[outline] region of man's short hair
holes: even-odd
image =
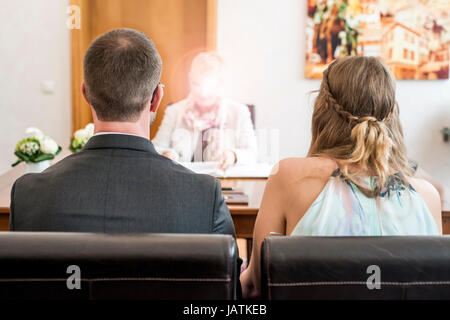
[[[86,95],[98,118],[103,121],[136,121],[145,107],[152,98],[154,92],[159,82],[162,70],[162,63],[161,58],[152,40],[145,34],[136,30],[123,28],[110,31],[97,38],[89,47],[84,58],[84,76]]]

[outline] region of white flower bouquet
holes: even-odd
[[[22,139],[16,146],[14,154],[18,157],[18,160],[11,166],[15,166],[21,162],[32,163],[36,163],[41,162],[47,160],[52,160],[55,156],[55,155],[59,154],[62,148],[52,139],[49,137],[44,135],[38,128],[31,127],[26,130],[26,138]]]
[[[76,131],[71,141],[69,149],[74,153],[76,153],[80,151],[91,137],[93,136],[94,132],[94,125],[93,123],[89,123],[83,128]]]

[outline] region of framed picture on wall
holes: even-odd
[[[307,0],[306,57],[305,77],[310,78],[320,78],[323,71],[336,58],[351,55],[374,56],[381,58],[389,67],[397,79],[449,79],[450,17],[450,0]]]

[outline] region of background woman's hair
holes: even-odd
[[[190,76],[197,79],[206,77],[211,76],[218,77],[222,77],[224,72],[224,62],[221,56],[217,52],[213,51],[206,51],[200,53],[195,56],[191,64],[190,72]]]
[[[399,118],[399,110],[395,98],[395,82],[391,73],[385,65],[377,58],[356,56],[342,58],[335,61],[324,71],[322,83],[315,103],[312,119],[312,140],[308,156],[324,156],[338,160],[339,166],[344,177],[358,186],[363,193],[374,198],[386,185],[390,174],[397,173],[402,181],[406,184],[406,177],[413,174],[406,155],[406,151],[403,141],[403,133]],[[372,175],[377,177],[374,189],[369,189],[359,184],[356,179],[358,175]],[[355,172],[349,173],[349,166],[357,168]]]

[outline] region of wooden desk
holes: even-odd
[[[242,238],[246,240],[247,261],[251,260],[250,259],[253,242],[253,230],[257,214],[259,210],[267,179],[258,179],[221,179],[221,183],[222,187],[233,187],[244,191],[248,195],[249,199],[248,205],[228,205],[234,224],[237,238]]]
[[[236,234],[238,238],[252,239],[253,233],[253,229],[257,213],[258,213],[267,179],[221,179],[222,187],[233,187],[244,191],[249,197],[249,205],[228,205],[231,214],[235,225]]]

